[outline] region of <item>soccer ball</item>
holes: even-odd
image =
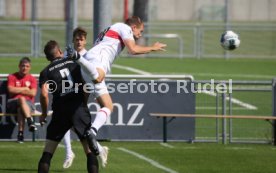
[[[222,47],[226,50],[233,50],[239,47],[240,44],[239,35],[232,31],[227,31],[225,32],[221,35],[221,37],[220,42]]]

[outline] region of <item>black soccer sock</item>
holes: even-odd
[[[23,136],[23,131],[18,131],[18,136]]]
[[[34,123],[33,118],[32,117],[28,117],[27,120],[27,122],[28,126],[29,126]]]
[[[99,169],[99,165],[97,157],[91,152],[92,153],[88,153],[87,156],[87,167],[88,173],[98,173]]]
[[[51,153],[47,152],[43,152],[42,156],[39,162],[38,169],[38,173],[47,173],[49,172],[50,164],[51,160],[53,155]]]
[[[95,127],[91,127],[94,132],[95,136],[97,135],[98,131]]]

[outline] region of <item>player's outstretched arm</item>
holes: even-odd
[[[162,50],[160,51],[165,51],[165,48],[167,45],[163,43],[157,42],[153,44],[153,51],[157,51]]]
[[[149,53],[153,51],[160,51],[160,50],[164,51],[166,46],[166,44],[157,42],[150,46],[145,46],[137,45],[134,40],[124,40],[124,43],[127,48],[129,53],[134,55],[137,54],[144,54]]]

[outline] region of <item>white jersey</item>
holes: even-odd
[[[124,46],[123,40],[125,40],[129,39],[134,40],[133,32],[130,26],[127,25],[123,23],[115,23],[101,33],[99,35],[96,41],[95,40],[95,45],[88,51],[84,57],[85,58],[89,61],[92,62],[96,60],[94,59],[98,59],[96,61],[100,62],[106,73],[110,73],[111,66],[117,55],[123,50]]]
[[[87,50],[85,49],[83,49],[79,52],[78,53],[82,56],[84,56],[87,52]]]

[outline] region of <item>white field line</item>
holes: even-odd
[[[239,77],[254,78],[258,78],[271,79],[275,77],[276,76],[268,75],[261,75],[247,74],[249,75],[241,74],[221,74],[205,73],[196,73],[193,75],[202,76],[206,76],[211,77],[209,76],[216,77],[223,77],[227,76],[231,78],[232,77]]]
[[[249,147],[230,147],[225,149],[229,150],[253,150],[253,148]]]
[[[214,110],[217,108],[215,107],[210,107],[198,106],[200,107],[196,107],[196,109],[203,110]],[[235,110],[248,110],[248,108],[240,107],[233,107],[230,109]],[[219,109],[221,109],[220,107]]]
[[[194,73],[194,75],[201,76],[206,76],[223,77],[227,76],[232,77],[239,77],[254,78],[258,78],[271,79],[275,77],[276,76],[269,75],[265,75],[249,74],[219,74],[215,73],[217,74],[211,73]],[[138,74],[151,74],[151,73],[137,69],[132,67],[126,66],[115,64],[114,64],[111,66],[119,69],[121,69],[126,70],[134,72]]]
[[[250,110],[256,110],[259,109],[255,106],[248,103],[246,103],[234,98],[231,98],[231,102],[241,106],[242,107],[243,107]],[[206,91],[202,91],[202,93],[204,93],[208,95],[213,96],[215,97],[216,95],[216,93],[208,91],[204,90]],[[226,97],[226,100],[230,100],[230,98],[228,97]]]
[[[181,149],[186,150],[196,150],[201,148],[199,147],[194,147],[190,146],[192,147],[184,147]]]
[[[20,145],[22,144],[10,145],[11,144],[7,145],[0,145],[0,148],[20,148],[22,146],[23,147],[24,145],[24,148],[44,148],[44,145],[37,145],[25,146],[24,144]]]
[[[155,161],[146,157],[145,156],[130,150],[123,148],[120,147],[117,149],[132,155],[151,164],[152,165],[166,172],[171,173],[179,173],[175,171],[167,167],[166,167]]]
[[[144,71],[134,68],[126,66],[118,65],[119,64],[114,64],[111,66],[119,69],[127,70],[138,74],[148,75],[152,74],[151,73]]]
[[[162,143],[164,142],[160,143],[160,145],[168,148],[173,148],[175,147],[167,143]]]
[[[144,71],[134,68],[126,66],[119,65],[115,64],[113,64],[112,67],[113,67],[126,70],[137,73],[138,74],[151,74],[151,73]],[[245,103],[237,99],[233,98],[231,98],[231,102],[239,105],[247,109],[252,110],[257,110],[257,107],[248,103]],[[216,96],[216,94],[212,92],[206,91],[201,91],[204,93],[208,95],[215,96]],[[225,99],[229,100],[229,97],[228,97]],[[208,75],[213,75],[211,74],[210,74]],[[247,77],[249,76],[247,75],[246,75]],[[255,74],[254,76],[256,76]],[[262,77],[264,77],[263,75]]]
[[[7,145],[0,145],[0,148],[19,148],[21,145],[21,144],[16,143],[15,145],[9,145],[11,144]],[[25,146],[23,143],[22,146],[24,146],[24,148],[44,148],[44,144],[42,145],[32,145],[28,146],[30,145]],[[58,144],[58,148],[64,148],[66,147],[62,144]],[[74,148],[76,148],[75,145]],[[82,148],[81,146],[80,148]]]

